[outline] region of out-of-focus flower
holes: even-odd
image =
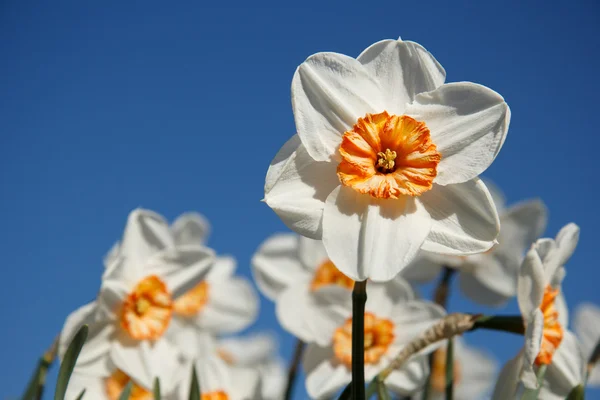
[[[206,244],[206,243],[211,231],[211,227],[209,221],[202,214],[195,212],[187,212],[180,215],[171,225],[171,231],[176,245],[189,245]]]
[[[585,303],[580,305],[576,308],[574,320],[574,330],[579,340],[583,353],[584,359],[588,362],[594,350],[600,341],[600,307],[590,303]],[[588,376],[587,385],[592,386],[600,386],[600,363],[597,363],[588,370]]]
[[[108,371],[111,351],[113,347],[126,345],[142,351],[142,347],[134,343],[147,340],[157,341],[161,339],[172,319],[174,300],[202,280],[215,260],[214,251],[199,245],[193,246],[175,247],[168,225],[163,218],[153,212],[137,209],[130,214],[118,252],[104,272],[100,291],[97,300],[75,311],[67,320],[60,336],[59,345],[59,354],[64,353],[73,336],[82,324],[88,324],[90,328],[87,341],[77,362],[76,371],[83,373],[89,372],[97,376],[100,368],[104,374]]]
[[[209,332],[213,334],[232,333],[242,330],[251,324],[256,318],[258,311],[258,298],[249,281],[243,277],[233,276],[237,265],[234,258],[226,256],[219,256],[204,279],[193,288],[174,301],[173,308],[173,319],[167,336],[173,343],[177,344],[188,357],[195,358],[194,350],[185,344],[188,340],[186,336],[194,336],[201,332]]]
[[[497,371],[497,365],[493,358],[486,353],[465,344],[463,340],[459,337],[454,337],[454,363],[453,367],[454,377],[454,398],[457,400],[469,400],[485,398],[487,393],[493,388]],[[446,376],[446,348],[442,347],[434,352],[433,361],[431,368],[431,387],[429,393],[429,399],[434,400],[441,400],[445,398]],[[416,396],[416,398],[421,398],[421,396]]]
[[[518,302],[525,325],[525,346],[517,356],[506,364],[496,385],[494,399],[509,399],[515,397],[521,380],[525,388],[538,388],[537,373],[542,364],[547,367],[541,391],[544,399],[564,399],[574,387],[582,382],[584,365],[582,352],[575,336],[567,330],[568,314],[566,304],[561,292],[561,282],[565,275],[565,264],[573,253],[579,239],[579,227],[571,223],[562,228],[555,239],[539,239],[526,254],[518,279]]]
[[[395,285],[391,282],[384,284],[373,283],[369,285],[364,319],[365,331],[364,335],[365,379],[370,380],[385,367],[402,348],[445,315],[445,311],[440,307],[432,303],[412,299],[413,293],[405,293],[406,286]],[[315,325],[318,341],[308,346],[304,359],[304,368],[307,376],[306,387],[310,396],[319,399],[326,399],[351,381],[351,370],[352,348],[351,344],[352,322],[352,312],[351,297],[346,289],[328,286],[322,289],[316,295],[321,306],[315,311],[325,316],[317,319],[320,323]],[[393,371],[385,381],[389,389],[404,395],[411,394],[423,385],[428,373],[427,357],[421,352],[400,368]],[[435,350],[430,346],[427,351]]]
[[[174,400],[178,398],[177,390],[181,377],[179,373],[182,366],[177,359],[177,350],[164,340],[160,340],[154,343],[146,341],[140,343],[134,347],[118,344],[112,347],[109,359],[96,359],[94,368],[94,362],[89,363],[85,372],[75,371],[70,378],[67,389],[66,400],[75,400],[81,392],[85,389],[85,399],[98,400],[117,400],[127,384],[133,379],[130,399],[135,400],[153,400],[152,392],[155,378],[158,378],[161,386],[161,394],[163,399]]]
[[[547,211],[545,205],[539,200],[528,200],[506,208],[503,195],[493,184],[486,182],[495,203],[500,216],[500,224],[501,228],[498,243],[489,250],[483,253],[466,256],[455,256],[432,253],[423,251],[417,257],[401,274],[410,281],[418,283],[427,282],[439,276],[442,267],[454,268],[460,272],[460,286],[463,292],[474,301],[481,304],[492,306],[500,306],[516,295],[518,272],[525,252],[528,248],[544,231],[547,223]]]
[[[271,163],[265,182],[265,201],[291,229],[305,236],[322,240],[330,258],[341,271],[352,279],[384,281],[391,279],[413,259],[421,248],[427,251],[457,255],[466,255],[486,251],[494,245],[499,231],[498,215],[488,190],[478,177],[493,161],[505,140],[510,118],[509,108],[500,95],[483,86],[467,82],[444,84],[445,70],[420,44],[398,40],[385,40],[374,44],[361,53],[357,59],[336,53],[319,53],[311,56],[298,67],[292,82],[292,100],[297,132],[282,148]]]
[[[183,373],[184,377],[179,386],[178,395],[178,399],[185,399],[189,398],[189,392],[191,385],[192,367],[194,365],[202,394],[200,400],[252,400],[260,398],[259,390],[260,390],[258,370],[234,368],[227,365],[225,361],[216,356],[211,356],[200,359],[188,364],[178,372]]]
[[[263,333],[251,335],[244,337],[232,337],[220,340],[217,346],[217,353],[229,366],[240,368],[250,368],[258,370],[260,381],[260,398],[263,400],[278,400],[282,398],[286,382],[286,370],[282,359],[277,356],[278,347],[276,339],[271,335]]]

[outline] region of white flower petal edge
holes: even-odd
[[[141,268],[146,260],[159,251],[174,245],[167,221],[163,217],[156,213],[149,210],[137,209],[130,213],[128,219],[124,232],[120,247],[120,254],[127,258],[132,264],[132,267],[137,266]]]
[[[264,201],[271,207],[288,227],[300,234],[315,239],[321,239],[322,231],[322,218],[325,200],[334,188],[340,184],[336,172],[337,164],[330,162],[315,162],[301,143],[298,136],[294,135],[280,150],[271,163],[266,177]]]
[[[492,397],[492,400],[508,400],[515,399],[519,385],[519,376],[521,368],[523,364],[523,353],[519,352],[516,357],[508,361],[502,369],[497,380]]]
[[[327,197],[323,221],[323,242],[332,261],[344,274],[355,280],[361,281],[369,278],[375,281],[387,281],[397,275],[417,254],[429,232],[432,220],[419,201],[408,197],[396,200],[382,200],[363,195],[348,187],[338,187]]]
[[[92,376],[74,371],[69,380],[65,397],[68,400],[75,400],[85,389],[85,394],[84,398],[87,400],[108,400],[105,391],[104,378],[97,376]]]
[[[434,180],[436,184],[443,185],[461,183],[473,179],[486,170],[500,151],[506,137],[510,120],[510,111],[502,96],[487,87],[469,82],[458,82],[443,85],[436,90],[418,95],[413,103],[407,106],[406,114],[420,121],[425,121],[431,133],[431,137],[442,157],[438,167],[438,174]]]
[[[443,68],[432,55],[422,46],[414,42],[398,40],[383,40],[370,46],[361,53],[357,59],[378,82],[388,111],[400,116],[404,113],[406,104],[411,103],[417,94],[434,90],[444,83],[446,74]]]
[[[483,252],[488,250],[493,246],[500,231],[500,221],[492,197],[481,179],[476,178],[470,181],[458,184],[445,186],[436,185],[429,191],[423,194],[419,199],[431,217],[432,222],[430,231],[422,246],[422,250],[437,253],[456,255],[465,255]]]
[[[569,331],[564,331],[564,337],[554,355],[552,363],[548,367],[542,387],[540,391],[540,398],[544,399],[549,398],[565,399],[574,387],[584,382],[585,372],[585,360],[579,344],[573,333]]]
[[[211,227],[209,222],[206,217],[199,213],[195,212],[187,212],[182,214],[171,224],[170,228],[175,244],[179,246],[184,245],[197,245],[206,243],[211,231]]]
[[[320,347],[314,344],[309,344],[306,350],[303,363],[306,376],[305,386],[310,397],[318,400],[323,399],[327,399],[351,381],[351,373],[349,369],[342,364],[330,362],[333,356],[333,350],[329,347]]]
[[[600,307],[590,303],[581,303],[576,309],[573,323],[575,332],[579,339],[585,360],[589,359],[600,340]],[[600,364],[597,363],[589,375],[587,384],[590,386],[600,386]]]

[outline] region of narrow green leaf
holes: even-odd
[[[88,325],[82,325],[72,340],[68,347],[59,370],[54,399],[57,400],[64,400],[68,383],[80,352],[87,338],[88,332]]]
[[[547,367],[547,365],[541,365],[538,369],[538,371],[536,375],[537,379],[538,387],[534,389],[525,389],[521,398],[521,400],[537,400],[539,392],[543,382]]]
[[[119,400],[129,400],[131,391],[133,386],[133,382],[134,381],[130,380],[125,387],[121,393],[119,397]]]
[[[29,382],[26,390],[23,396],[22,400],[37,400],[41,399],[46,379],[47,372],[51,364],[44,358],[40,358],[38,362],[35,370]]]
[[[369,399],[376,393],[378,386],[379,379],[377,375],[376,377],[372,379],[368,386],[367,384],[365,399]]]
[[[82,400],[82,398],[83,398],[86,391],[86,389],[83,389],[76,399],[77,400]]]
[[[158,377],[156,377],[154,381],[154,389],[153,387],[154,400],[160,400],[161,398],[161,393],[160,382]]]
[[[391,397],[385,384],[383,381],[377,380],[377,390],[378,400],[391,400]]]
[[[505,316],[499,315],[494,316],[482,316],[476,320],[472,330],[484,328],[483,329],[495,330],[519,334],[523,335],[525,330],[522,316],[518,315]]]
[[[453,353],[454,347],[452,337],[448,341],[446,353],[446,361],[445,365],[446,371],[446,389],[445,387],[446,400],[453,400],[454,376],[454,366]]]
[[[577,386],[573,388],[566,399],[567,400],[584,400],[585,396],[585,391],[584,386],[580,384],[580,385]]]
[[[195,366],[193,366],[192,369],[192,377],[189,395],[189,400],[197,400],[201,398],[201,393],[196,371]]]

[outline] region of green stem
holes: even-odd
[[[352,297],[353,312],[352,319],[352,400],[365,400],[364,362],[364,317],[365,305],[367,298],[367,294],[366,289],[367,281],[355,281]]]
[[[600,340],[599,340],[591,354],[588,360],[586,368],[586,373],[585,382],[586,384],[589,377],[596,364],[600,359]]]
[[[305,344],[302,340],[298,339],[295,346],[294,354],[288,368],[288,374],[284,400],[290,400],[292,397],[293,390],[298,368],[305,348]]]
[[[454,366],[453,355],[454,349],[453,340],[451,337],[448,341],[446,355],[446,386],[445,388],[446,400],[453,400],[454,375]]]
[[[506,316],[499,315],[495,316],[482,316],[477,319],[472,329],[472,330],[484,328],[483,329],[495,330],[513,333],[523,335],[525,331],[523,320],[521,315],[514,315]]]
[[[434,293],[434,302],[439,305],[446,309],[448,299],[450,291],[450,286],[451,280],[457,270],[446,266],[444,266],[440,279]]]

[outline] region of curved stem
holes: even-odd
[[[434,293],[434,302],[439,305],[446,309],[448,297],[449,297],[451,280],[454,275],[456,271],[455,269],[445,266],[443,270],[439,281]]]
[[[293,357],[289,365],[287,381],[284,400],[289,400],[292,398],[292,394],[298,367],[302,358],[302,355],[304,351],[305,344],[302,340],[298,339],[296,343],[294,352]]]
[[[366,289],[367,281],[355,281],[352,297],[353,312],[352,319],[352,400],[365,400],[364,364],[364,317],[365,305],[367,297]]]

